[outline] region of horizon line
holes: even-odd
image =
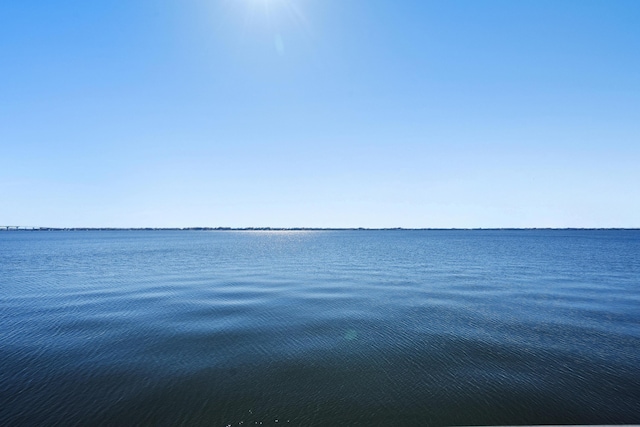
[[[436,231],[473,230],[576,230],[640,230],[640,227],[422,227],[418,228],[410,227],[322,227],[207,227],[198,226],[192,227],[49,227],[27,226],[10,226],[0,225],[0,231],[395,231],[399,230],[414,231]]]

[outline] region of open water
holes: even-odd
[[[186,425],[201,426],[458,425],[640,423],[640,230],[558,230],[225,232],[165,231],[0,232],[0,425]]]

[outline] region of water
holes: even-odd
[[[0,232],[0,425],[285,425],[308,426],[343,425],[478,425],[483,424],[640,423],[640,231],[609,230],[234,232],[158,231]]]

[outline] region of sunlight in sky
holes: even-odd
[[[260,30],[266,32],[268,37],[272,40],[273,49],[279,56],[284,56],[286,50],[285,35],[286,30],[295,30],[299,32],[298,37],[301,34],[309,34],[310,30],[309,22],[303,12],[299,1],[291,0],[226,0],[227,3],[236,6],[241,10],[242,18],[242,29],[243,33],[253,33]]]
[[[236,3],[243,4],[248,14],[255,15],[259,14],[270,25],[277,21],[285,18],[294,20],[300,23],[305,20],[299,7],[294,0],[227,0]]]

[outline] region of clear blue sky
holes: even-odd
[[[640,1],[540,0],[531,1],[379,0],[23,0],[0,2],[0,225],[151,227],[222,226],[333,227],[640,227]]]

